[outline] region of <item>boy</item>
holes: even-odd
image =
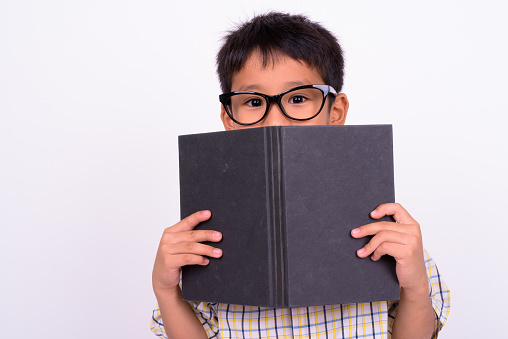
[[[377,260],[384,255],[392,255],[396,261],[396,271],[401,289],[401,300],[345,305],[335,305],[282,309],[183,301],[179,285],[181,268],[185,265],[207,265],[209,257],[220,258],[222,250],[200,243],[205,241],[218,242],[223,235],[212,230],[192,230],[200,223],[210,218],[212,211],[198,211],[165,230],[159,246],[153,272],[153,288],[159,304],[152,320],[152,329],[156,334],[172,338],[389,338],[435,338],[446,321],[449,309],[449,291],[441,280],[436,266],[424,250],[419,224],[399,204],[382,204],[370,214],[375,220],[390,214],[396,222],[376,222],[352,230],[351,235],[356,238],[373,236],[369,243],[356,252],[359,257]],[[226,130],[277,125],[344,125],[348,110],[348,98],[341,92],[344,66],[341,48],[333,35],[324,28],[302,16],[274,13],[269,13],[254,18],[227,36],[217,58],[218,72],[223,92],[221,96],[221,118]]]

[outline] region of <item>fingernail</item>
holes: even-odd
[[[205,216],[209,216],[210,215],[210,211],[206,210],[202,212],[202,215]]]
[[[356,228],[352,230],[353,235],[354,234],[358,234],[360,231],[360,229],[358,228]]]
[[[216,248],[213,250],[214,254],[217,254],[218,255],[222,253],[222,251],[220,249]]]
[[[371,212],[370,215],[373,216],[378,212],[375,210]]]
[[[360,255],[364,253],[365,252],[364,248],[362,248],[360,249],[356,252]]]
[[[221,235],[220,232],[214,232],[213,235],[214,238],[220,238]]]
[[[211,261],[207,258],[205,258],[205,265],[209,264],[209,261]]]

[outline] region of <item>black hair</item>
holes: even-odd
[[[260,51],[263,61],[263,67],[266,67],[269,61],[275,63],[278,55],[287,56],[295,60],[307,62],[308,66],[316,69],[325,82],[339,92],[342,90],[344,74],[344,60],[342,50],[335,36],[319,24],[311,21],[306,16],[274,12],[257,16],[227,34],[224,38],[224,43],[217,55],[217,71],[222,91],[231,92],[232,79],[233,75],[241,70],[253,51]]]

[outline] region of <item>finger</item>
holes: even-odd
[[[375,235],[382,231],[392,231],[409,234],[409,233],[418,232],[418,224],[404,224],[404,225],[391,222],[381,221],[382,222],[377,222],[361,226],[352,230],[351,235],[355,238],[361,238],[370,235]]]
[[[183,242],[172,245],[168,250],[168,253],[173,255],[186,254],[190,254],[206,256],[218,258],[222,256],[222,250],[218,248],[211,246],[199,243],[193,242]]]
[[[372,261],[378,261],[381,257],[385,255],[389,255],[395,258],[395,261],[396,259],[404,257],[405,253],[405,248],[406,246],[400,244],[392,243],[383,243],[377,248],[371,256]]]
[[[170,232],[179,232],[188,231],[193,229],[200,223],[207,220],[211,217],[211,212],[207,210],[202,210],[204,211],[199,211],[194,213],[183,219],[173,226],[166,229]]]
[[[204,265],[202,266],[208,265],[209,261],[209,259],[205,257],[200,255],[188,254],[181,254],[179,255],[175,255],[172,260],[175,265],[176,266],[180,267],[190,265]]]
[[[358,256],[363,258],[368,256],[377,250],[381,246],[386,243],[395,244],[406,245],[409,241],[408,236],[404,233],[393,231],[381,231],[372,238],[367,244],[357,251]]]
[[[375,210],[371,212],[371,218],[378,219],[384,216],[389,215],[393,216],[394,220],[398,223],[405,224],[410,224],[417,223],[412,217],[400,204],[396,203],[390,203],[384,204],[378,206]]]
[[[207,241],[216,242],[220,241],[222,238],[222,233],[212,230],[189,230],[191,231],[177,232],[171,232],[166,234],[170,239],[169,241],[172,243],[189,242],[193,242],[195,243]]]

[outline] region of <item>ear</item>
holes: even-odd
[[[226,112],[224,107],[221,103],[221,109],[220,116],[223,123],[224,127],[226,131],[233,130],[235,129],[235,124],[234,122],[229,116]]]
[[[349,107],[349,102],[346,95],[344,93],[340,93],[335,96],[335,100],[330,110],[328,125],[344,125],[346,120],[347,114]]]

